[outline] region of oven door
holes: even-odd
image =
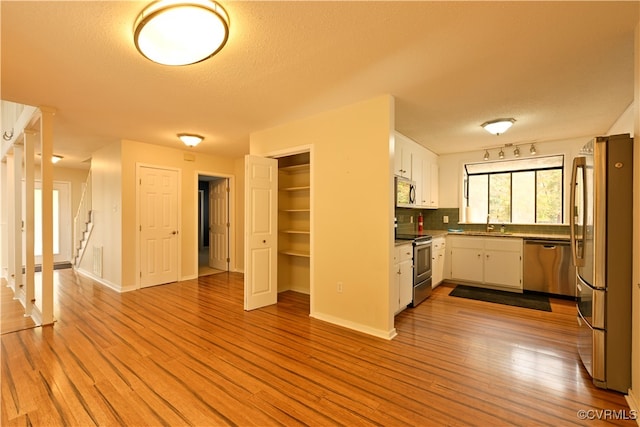
[[[414,242],[414,280],[413,282],[414,286],[424,282],[432,277],[432,244],[431,240],[426,242]]]

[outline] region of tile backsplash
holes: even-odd
[[[485,224],[459,224],[459,208],[422,209],[395,208],[395,214],[398,234],[408,234],[417,232],[418,226],[418,216],[421,211],[423,215],[424,230],[446,230],[450,228],[468,231],[481,231],[485,229]],[[563,225],[520,225],[506,224],[506,228],[508,232],[530,233],[551,234],[559,234],[566,235],[570,233],[569,226]],[[448,223],[443,222],[444,216],[448,216]]]

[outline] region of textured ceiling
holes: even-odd
[[[633,33],[640,17],[639,2],[274,2],[222,1],[230,17],[231,35],[225,49],[209,60],[182,68],[156,65],[138,54],[132,42],[132,24],[147,3],[111,1],[24,1],[1,1],[1,98],[12,102],[56,107],[55,151],[65,156],[66,165],[87,159],[99,146],[126,139],[181,148],[176,133],[193,131],[207,137],[194,151],[232,157],[248,153],[249,133],[386,93],[396,97],[396,128],[438,154],[460,152],[507,143],[542,141],[603,134],[633,101]],[[498,137],[487,134],[479,125],[497,117],[514,117],[518,120],[510,131]]]

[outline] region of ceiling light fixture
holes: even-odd
[[[489,152],[487,151],[489,150],[485,150],[484,157],[482,158],[486,161],[489,160],[490,156]]]
[[[209,0],[159,0],[148,5],[140,14],[136,20],[134,27],[134,40],[136,47],[142,55],[159,64],[176,66],[193,64],[207,59],[216,54],[226,44],[229,33],[229,19],[225,10],[216,2]]]
[[[488,132],[495,135],[499,135],[503,133],[511,127],[516,120],[512,118],[504,118],[485,122],[481,126]]]
[[[518,147],[516,145],[516,148],[515,148],[513,153],[516,158],[520,156],[520,151]]]
[[[529,151],[531,155],[535,155],[537,152],[537,151],[534,144],[532,143]]]
[[[504,151],[501,149],[503,148],[501,148],[498,154],[498,155],[500,159],[504,159],[505,153],[504,155]]]
[[[190,147],[194,147],[198,145],[204,138],[201,135],[182,133],[177,135],[180,140],[186,145]]]

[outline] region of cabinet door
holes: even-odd
[[[400,283],[401,275],[400,268],[399,264],[394,264],[393,268],[395,273],[394,277],[394,281],[391,287],[391,296],[392,306],[391,308],[396,315],[400,310]]]
[[[485,273],[484,278],[486,283],[493,284],[518,289],[522,289],[521,274],[521,256],[520,252],[512,252],[485,250]]]
[[[482,250],[475,248],[466,248],[454,247],[451,251],[451,275],[453,280],[457,279],[481,283],[483,280],[483,267],[484,263]]]
[[[421,167],[421,172],[420,185],[421,189],[419,201],[420,205],[426,207],[430,207],[431,194],[430,193],[431,187],[430,180],[431,182],[430,167],[430,160],[426,159],[422,159],[420,167]]]
[[[408,304],[412,302],[413,298],[413,271],[412,260],[400,262],[400,277],[399,292],[400,296],[399,307],[400,310],[404,309]]]
[[[435,287],[443,281],[444,277],[444,262],[445,252],[444,248],[434,252],[433,261],[433,286]]]
[[[437,163],[431,162],[429,166],[430,170],[430,184],[429,189],[430,187],[429,207],[433,208],[437,208],[439,203],[439,167]]]
[[[411,167],[412,158],[411,141],[402,135],[396,133],[395,138],[394,168],[394,174],[407,178],[411,178],[411,174],[412,172]]]

